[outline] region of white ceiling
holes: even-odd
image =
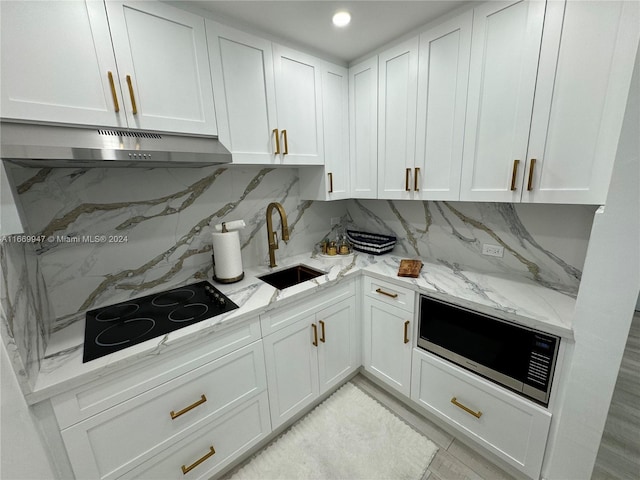
[[[469,2],[465,0],[379,1],[326,1],[310,0],[288,1],[237,1],[199,0],[190,2],[197,7],[211,12],[224,23],[234,24],[239,27],[246,26],[343,62],[348,63],[364,55],[422,25]],[[334,27],[330,21],[336,10],[347,9],[352,15],[351,24],[345,28]]]

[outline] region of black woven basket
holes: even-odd
[[[352,245],[354,250],[366,253],[377,255],[385,254],[393,250],[397,240],[395,236],[390,236],[366,232],[347,230],[347,239]]]

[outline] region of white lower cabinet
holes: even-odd
[[[338,385],[359,367],[357,350],[358,346],[355,295],[328,307],[317,310],[290,314],[291,321],[283,322],[288,325],[263,338],[272,424],[275,429],[315,400],[320,395]],[[291,312],[286,306],[283,310]]]
[[[411,372],[412,330],[414,315],[414,293],[404,288],[385,282],[365,277],[363,308],[363,343],[364,365],[365,370],[396,390],[408,397],[410,393]]]
[[[199,478],[204,473],[210,475],[238,453],[245,450],[270,432],[263,346],[259,339],[227,353],[217,345],[218,339],[207,342],[211,353],[199,356],[206,348],[207,343],[195,346],[181,357],[174,357],[147,368],[148,378],[136,383],[140,372],[136,371],[122,376],[121,390],[117,390],[117,382],[110,381],[88,389],[84,387],[51,400],[74,474],[78,478],[114,479],[124,476],[163,478],[182,478],[182,465],[188,468],[213,449],[217,451],[216,457],[206,457],[207,464],[192,469],[191,478]],[[244,326],[220,336],[230,345],[255,339],[257,319],[249,326]],[[164,368],[169,374],[153,376]],[[104,403],[105,395],[113,404]],[[236,413],[244,408],[248,414]],[[248,331],[254,331],[252,335],[243,335]],[[191,367],[184,374],[179,371]]]
[[[413,364],[411,398],[431,413],[531,478],[539,478],[552,415],[549,411],[448,362],[416,348],[413,352]]]

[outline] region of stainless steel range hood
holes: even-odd
[[[153,167],[157,166],[174,167],[197,167],[231,162],[231,154],[218,140],[216,136],[193,136],[170,133],[135,130],[77,126],[61,126],[5,122],[0,122],[0,157],[4,160],[24,166],[49,167]]]

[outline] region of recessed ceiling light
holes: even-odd
[[[334,15],[332,19],[333,24],[338,27],[343,27],[349,24],[351,19],[351,16],[349,12],[345,11],[339,11],[334,14]]]

